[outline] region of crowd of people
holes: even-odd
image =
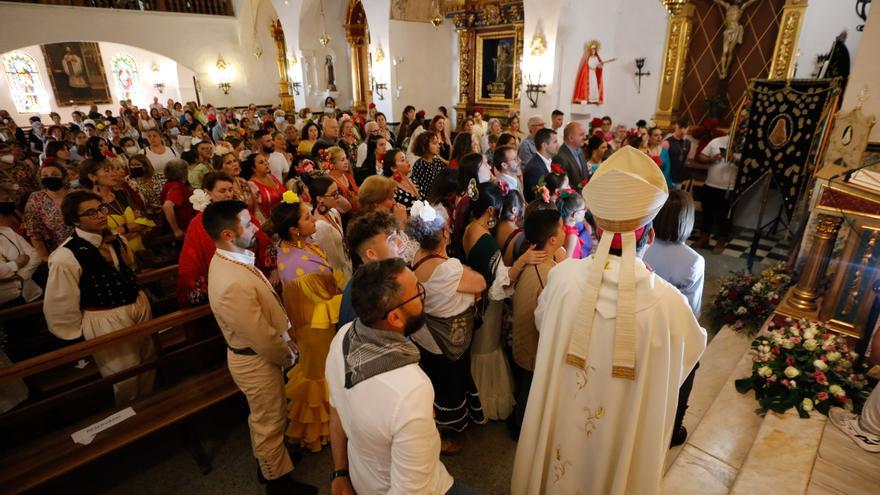
[[[694,224],[694,199],[683,189],[689,159],[708,165],[699,247],[706,247],[717,225],[717,251],[729,236],[728,197],[735,173],[724,136],[693,151],[687,121],[676,122],[670,134],[639,120],[631,129],[605,117],[583,124],[554,111],[548,127],[542,115],[529,117],[523,133],[518,115],[485,119],[479,107],[454,126],[443,106],[432,116],[407,105],[396,127],[372,106],[364,112],[338,111],[330,98],[320,116],[303,109],[293,116],[279,109],[236,109],[157,100],[144,109],[124,100],[117,112],[75,111],[66,125],[54,111],[48,124],[33,116],[27,134],[0,110],[0,252],[4,257],[0,305],[7,307],[42,298],[48,329],[60,339],[95,338],[151,318],[150,304],[133,279],[137,267],[151,262],[151,242],[171,239],[178,247],[177,301],[181,309],[209,303],[227,342],[229,372],[248,400],[253,451],[269,493],[314,493],[314,488],[290,478],[293,467],[285,442],[312,453],[333,444],[332,493],[475,493],[448,473],[439,458],[466,449],[465,431],[490,420],[505,421],[513,440],[521,439],[513,483],[514,493],[552,493],[554,483],[592,493],[655,493],[666,446],[684,443],[687,433],[681,423],[706,333],[698,326],[705,260],[687,244]],[[591,401],[576,422],[614,455],[566,479],[562,447],[541,443],[563,434],[555,420],[560,388],[567,387]],[[153,358],[152,341],[130,342],[93,356],[105,377]],[[115,384],[116,401],[125,404],[150,392],[154,376],[146,373]],[[653,415],[647,432],[628,438],[623,430],[637,431],[642,409]],[[645,332],[658,337],[673,350],[649,349]],[[592,341],[578,338],[577,325],[598,329]],[[617,415],[606,430],[595,425],[604,415]]]

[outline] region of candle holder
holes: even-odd
[[[540,83],[540,74],[538,78],[538,83],[532,83],[531,78],[528,79],[526,86],[526,94],[530,102],[530,108],[537,108],[537,104],[540,94],[545,94],[547,85]]]
[[[645,67],[646,57],[635,58],[635,63],[637,70],[634,75],[637,77],[637,90],[640,95],[641,89],[641,81],[642,77],[650,76],[650,71],[644,72],[641,70]]]
[[[291,84],[292,88],[295,94],[295,95],[299,96],[301,94],[302,84],[301,82],[297,81],[296,81]]]
[[[374,83],[374,92],[378,95],[378,99],[380,100],[384,100],[385,92],[388,88],[388,87],[387,83]]]

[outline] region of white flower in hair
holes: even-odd
[[[207,192],[202,189],[197,189],[189,199],[190,203],[192,204],[194,209],[198,211],[204,211],[207,206],[211,203],[211,199]]]
[[[426,201],[416,200],[411,207],[411,214],[418,217],[425,222],[431,223],[437,218],[437,214],[434,208]]]

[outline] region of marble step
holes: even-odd
[[[735,479],[730,495],[803,495],[807,489],[827,420],[825,416],[815,412],[810,418],[800,418],[796,410],[792,409],[783,414],[768,412],[763,421],[745,460]]]
[[[856,446],[854,442],[835,427],[828,421],[825,425],[823,434],[807,491],[807,495],[869,495],[878,493],[880,485],[880,454],[867,452]]]
[[[737,332],[728,326],[724,326],[713,338],[701,359],[701,364],[696,374],[694,385],[689,401],[689,407],[685,415],[684,424],[692,436],[695,433],[698,425],[716,398],[739,361],[749,348],[752,338],[747,335]],[[666,461],[666,471],[671,467],[685,446],[677,446],[668,451]]]
[[[689,418],[695,424],[686,443],[675,458],[665,475],[662,490],[663,494],[727,495],[736,477],[761,426],[762,418],[756,412],[757,406],[753,393],[741,394],[734,388],[734,380],[750,375],[752,362],[748,349],[752,338],[737,333],[730,329],[723,329],[709,347],[698,371],[691,403],[694,415],[684,420],[687,427]],[[701,380],[701,372],[706,377]]]

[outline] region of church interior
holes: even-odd
[[[514,486],[529,419],[538,415],[535,393],[544,345],[535,333],[538,362],[524,370],[516,357],[517,295],[490,301],[495,265],[473,300],[499,310],[494,344],[511,404],[494,412],[475,357],[489,317],[480,313],[467,359],[487,417],[454,436],[439,430],[439,461],[456,483],[449,489],[393,493],[593,493],[849,495],[880,494],[880,431],[853,434],[833,417],[880,419],[880,400],[870,392],[880,378],[880,167],[880,65],[880,8],[867,0],[0,0],[0,61],[0,207],[0,269],[0,493],[54,493],[350,493],[335,484],[356,467],[338,459],[333,425],[338,401],[330,377],[340,299],[356,297],[342,289],[357,280],[361,254],[349,240],[376,179],[391,183],[393,206],[374,200],[420,250],[409,224],[434,221],[434,207],[447,218],[448,257],[479,277],[482,272],[464,253],[470,229],[484,227],[511,273],[533,258],[528,216],[549,203],[564,227],[564,258],[586,261],[605,245],[588,190],[619,151],[631,146],[658,164],[664,193],[690,204],[690,228],[676,244],[699,260],[699,284],[686,287],[663,277],[686,297],[707,341],[698,361],[669,392],[669,449],[655,453],[657,490],[642,492],[617,483],[600,492],[552,487],[590,461],[547,452],[541,489]],[[284,420],[291,420],[283,446],[295,466],[291,477],[317,488],[276,492],[258,451],[254,407],[231,363],[236,351],[207,282],[222,246],[207,222],[212,205],[239,199],[258,227],[249,268],[274,287],[299,346],[284,394],[307,373],[308,393],[284,399]],[[315,258],[338,276],[324,305],[321,349],[295,329],[298,303],[289,303],[283,257],[292,244],[273,234],[281,208],[310,200],[317,226]],[[89,295],[87,267],[69,239],[88,245],[81,224],[102,217],[132,253],[137,270],[127,268],[125,251],[92,250],[147,307],[148,316],[97,331],[102,305]],[[512,214],[482,225],[474,208],[488,185],[518,198]],[[202,273],[187,296],[180,293],[188,243],[199,234],[208,245]],[[67,210],[78,190],[93,193],[95,210]],[[521,424],[511,428],[522,386],[533,388]],[[69,258],[76,266],[72,289],[59,289],[61,264]],[[404,256],[418,279],[423,303],[433,296],[413,258]],[[585,422],[585,442],[604,414],[601,408]],[[149,375],[150,384],[126,398],[122,390]],[[662,238],[659,217],[638,236]],[[643,258],[658,278],[663,260],[649,261],[653,243]],[[123,347],[136,355],[124,363],[109,357]],[[215,196],[215,181],[228,181],[229,197]],[[455,221],[462,199],[470,203],[470,217]],[[426,185],[418,167],[438,167]],[[71,335],[62,305],[77,316]],[[554,302],[542,296],[536,303],[549,312]],[[567,218],[573,196],[581,208]],[[438,399],[442,389],[426,367]],[[132,202],[114,209],[123,192]],[[528,311],[531,328],[541,315]]]

